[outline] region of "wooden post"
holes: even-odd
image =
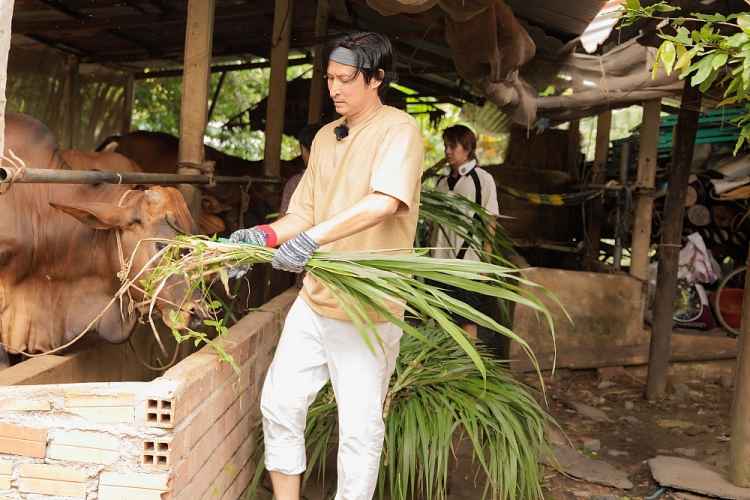
[[[621,268],[623,241],[625,230],[623,223],[625,215],[625,199],[626,193],[620,190],[617,195],[617,204],[615,228],[615,245],[613,255],[613,266],[618,272]],[[630,163],[630,155],[631,143],[623,141],[620,151],[619,180],[622,186],[626,186],[628,179],[628,171]]]
[[[204,138],[207,116],[207,108],[214,19],[215,0],[189,0],[186,27],[180,125],[179,164],[178,173],[188,175],[199,173],[205,157]],[[201,204],[200,191],[193,186],[181,185],[180,189],[194,218],[198,217]]]
[[[669,362],[671,351],[671,336],[672,332],[674,303],[676,292],[679,255],[683,225],[684,207],[698,123],[701,95],[698,89],[693,87],[686,80],[682,96],[682,103],[673,140],[672,158],[668,181],[668,190],[665,203],[661,233],[661,243],[659,251],[659,263],[654,304],[654,318],[650,346],[646,397],[651,400],[663,397],[666,391]]]
[[[729,479],[737,486],[746,488],[750,486],[750,358],[750,320],[750,293],[745,293],[743,297],[741,329],[741,334],[739,340],[739,351],[735,376],[735,389],[731,415],[731,430]],[[750,290],[750,272],[745,273],[745,290]],[[748,260],[746,265],[750,267],[750,253],[748,253]]]
[[[271,65],[265,136],[264,163],[264,172],[266,176],[280,177],[280,164],[281,143],[283,131],[287,81],[286,74],[293,14],[293,0],[275,0],[273,32],[271,43]]]
[[[576,119],[569,122],[568,134],[567,155],[566,161],[568,171],[571,175],[571,179],[577,183],[580,179],[580,171],[579,167],[580,153],[580,120]]]
[[[308,124],[318,123],[322,120],[324,92],[324,77],[327,61],[324,60],[325,43],[319,43],[314,47],[313,74],[310,85],[309,103],[308,110]],[[327,29],[329,10],[329,0],[318,0],[316,17],[315,22],[315,33],[316,39],[320,41],[327,33]]]
[[[123,114],[120,134],[125,134],[129,133],[131,128],[134,100],[134,77],[132,73],[127,76],[125,84],[124,91]]]
[[[597,127],[594,164],[593,165],[591,182],[596,185],[602,185],[606,180],[606,172],[612,114],[610,109],[597,116]],[[588,217],[588,226],[586,266],[589,270],[596,270],[599,255],[602,221],[604,217],[603,208],[603,201],[601,197],[597,197],[592,201]]]
[[[5,0],[0,3],[0,156],[4,153],[4,140],[5,118],[6,96],[5,92],[7,79],[7,70],[11,37],[11,24],[13,13],[14,0]],[[0,163],[2,163],[1,157]]]
[[[645,101],[643,108],[643,116],[640,131],[639,153],[637,170],[635,211],[631,244],[631,256],[630,275],[643,281],[647,280],[651,237],[653,202],[653,191],[655,183],[661,103],[660,99]]]
[[[63,100],[67,109],[72,111],[65,113],[61,141],[62,146],[66,149],[72,149],[77,146],[80,127],[80,122],[82,109],[80,96],[81,90],[78,58],[74,56],[69,56],[66,61],[66,75],[65,79]]]

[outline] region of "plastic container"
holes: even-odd
[[[741,315],[744,289],[730,288],[724,288],[720,293],[719,299],[717,302],[725,322],[732,328],[739,329],[741,325]]]

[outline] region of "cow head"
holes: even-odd
[[[128,262],[132,257],[132,265],[128,278],[133,279],[143,270],[158,251],[157,244],[149,239],[170,239],[181,233],[193,233],[193,221],[181,193],[176,188],[153,187],[146,190],[131,190],[121,194],[119,201],[111,202],[88,202],[73,204],[50,203],[52,206],[72,216],[82,223],[98,231],[110,231],[119,233],[121,251],[117,245],[110,245],[109,253],[115,253],[109,257],[114,269],[119,270],[121,257]],[[188,323],[195,309],[194,297],[189,295],[185,284],[176,280],[168,281],[160,293],[156,304],[166,324],[175,328],[184,328]],[[137,302],[143,300],[143,293],[133,286],[130,293]],[[147,270],[138,280],[139,284],[147,274]]]

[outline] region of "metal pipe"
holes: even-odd
[[[275,184],[282,183],[281,179],[256,177],[188,175],[153,173],[70,170],[0,167],[0,184],[25,183],[83,184],[157,184],[162,185],[185,184],[233,184],[266,183]]]

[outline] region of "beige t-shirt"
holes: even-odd
[[[303,219],[313,226],[323,222],[351,207],[373,192],[384,193],[400,200],[403,204],[397,213],[372,228],[320,247],[322,251],[369,251],[413,248],[419,209],[421,179],[424,151],[423,140],[415,120],[405,112],[389,106],[382,106],[364,121],[350,128],[348,136],[338,142],[333,129],[343,123],[343,118],[326,125],[315,136],[307,169],[292,198],[287,212]],[[327,317],[350,320],[329,290],[308,273],[304,281],[301,296],[317,313]],[[389,308],[399,316],[404,310],[393,303]],[[377,322],[385,319],[373,316]]]

